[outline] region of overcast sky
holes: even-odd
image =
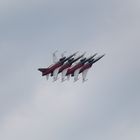
[[[82,0],[28,0],[1,0],[0,4],[0,86],[0,140],[91,140],[140,140],[140,57],[140,0]],[[67,51],[67,55],[76,51],[87,52],[87,56],[96,52],[100,54],[106,54],[106,56],[96,63],[90,70],[87,76],[88,81],[83,84],[80,80],[74,84],[73,81],[61,83],[60,81],[53,83],[51,78],[48,82],[36,69],[50,65],[52,62],[52,51],[59,50],[58,57],[63,51]]]

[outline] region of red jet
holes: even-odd
[[[62,82],[65,80],[65,77],[69,68],[70,68],[73,63],[77,61],[85,55],[85,53],[84,53],[78,57],[74,59],[74,58],[69,59],[68,62],[67,62],[62,66],[61,67],[59,70],[59,73],[62,73],[62,80],[61,78]]]
[[[53,78],[55,82],[57,79],[58,73],[60,68],[66,61],[70,59],[77,54],[77,52],[73,54],[68,57],[63,57],[60,59],[58,60],[60,61],[55,61],[57,60],[54,52],[53,55],[53,60],[55,63],[55,64],[50,66],[47,68],[40,68],[38,69],[41,73],[42,71],[42,76],[45,76],[46,74],[47,80],[49,78],[49,74],[52,73],[53,74]]]
[[[79,74],[82,73],[83,82],[87,81],[86,76],[89,69],[90,68],[92,67],[93,63],[97,62],[99,60],[106,55],[104,53],[104,55],[97,57],[99,58],[93,59],[91,60],[87,63],[80,69]]]
[[[80,60],[80,62],[71,68],[69,68],[66,74],[68,77],[69,80],[70,75],[73,76],[74,76],[74,81],[77,81],[78,80],[78,76],[81,68],[85,63],[91,60],[93,60],[91,59],[97,55],[97,53],[92,56],[88,58],[84,58]]]

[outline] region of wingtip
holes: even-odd
[[[83,79],[82,82],[83,83],[87,81],[89,79]]]

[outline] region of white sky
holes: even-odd
[[[53,140],[113,140],[140,140],[140,112],[139,108],[140,104],[140,90],[139,86],[140,80],[140,67],[139,63],[140,45],[139,37],[140,31],[140,2],[137,0],[123,0],[119,1],[109,0],[104,1],[102,0],[73,0],[69,1],[59,0],[60,1],[52,0],[38,0],[34,1],[28,0],[20,1],[0,0],[0,68],[1,66],[0,78],[0,140],[47,140],[45,139]],[[105,57],[94,65],[90,70],[87,77],[89,80],[83,85],[80,80],[76,83],[71,82],[59,83],[61,82],[52,83],[51,80],[46,81],[37,70],[40,67],[48,66],[52,62],[51,53],[55,50],[59,50],[60,53],[66,50],[68,55],[78,50],[81,52],[87,51],[87,56],[96,52],[100,54],[106,53]]]

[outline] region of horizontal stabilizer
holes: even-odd
[[[46,68],[41,68],[37,69],[41,72],[42,72],[42,75],[43,77],[48,69]]]

